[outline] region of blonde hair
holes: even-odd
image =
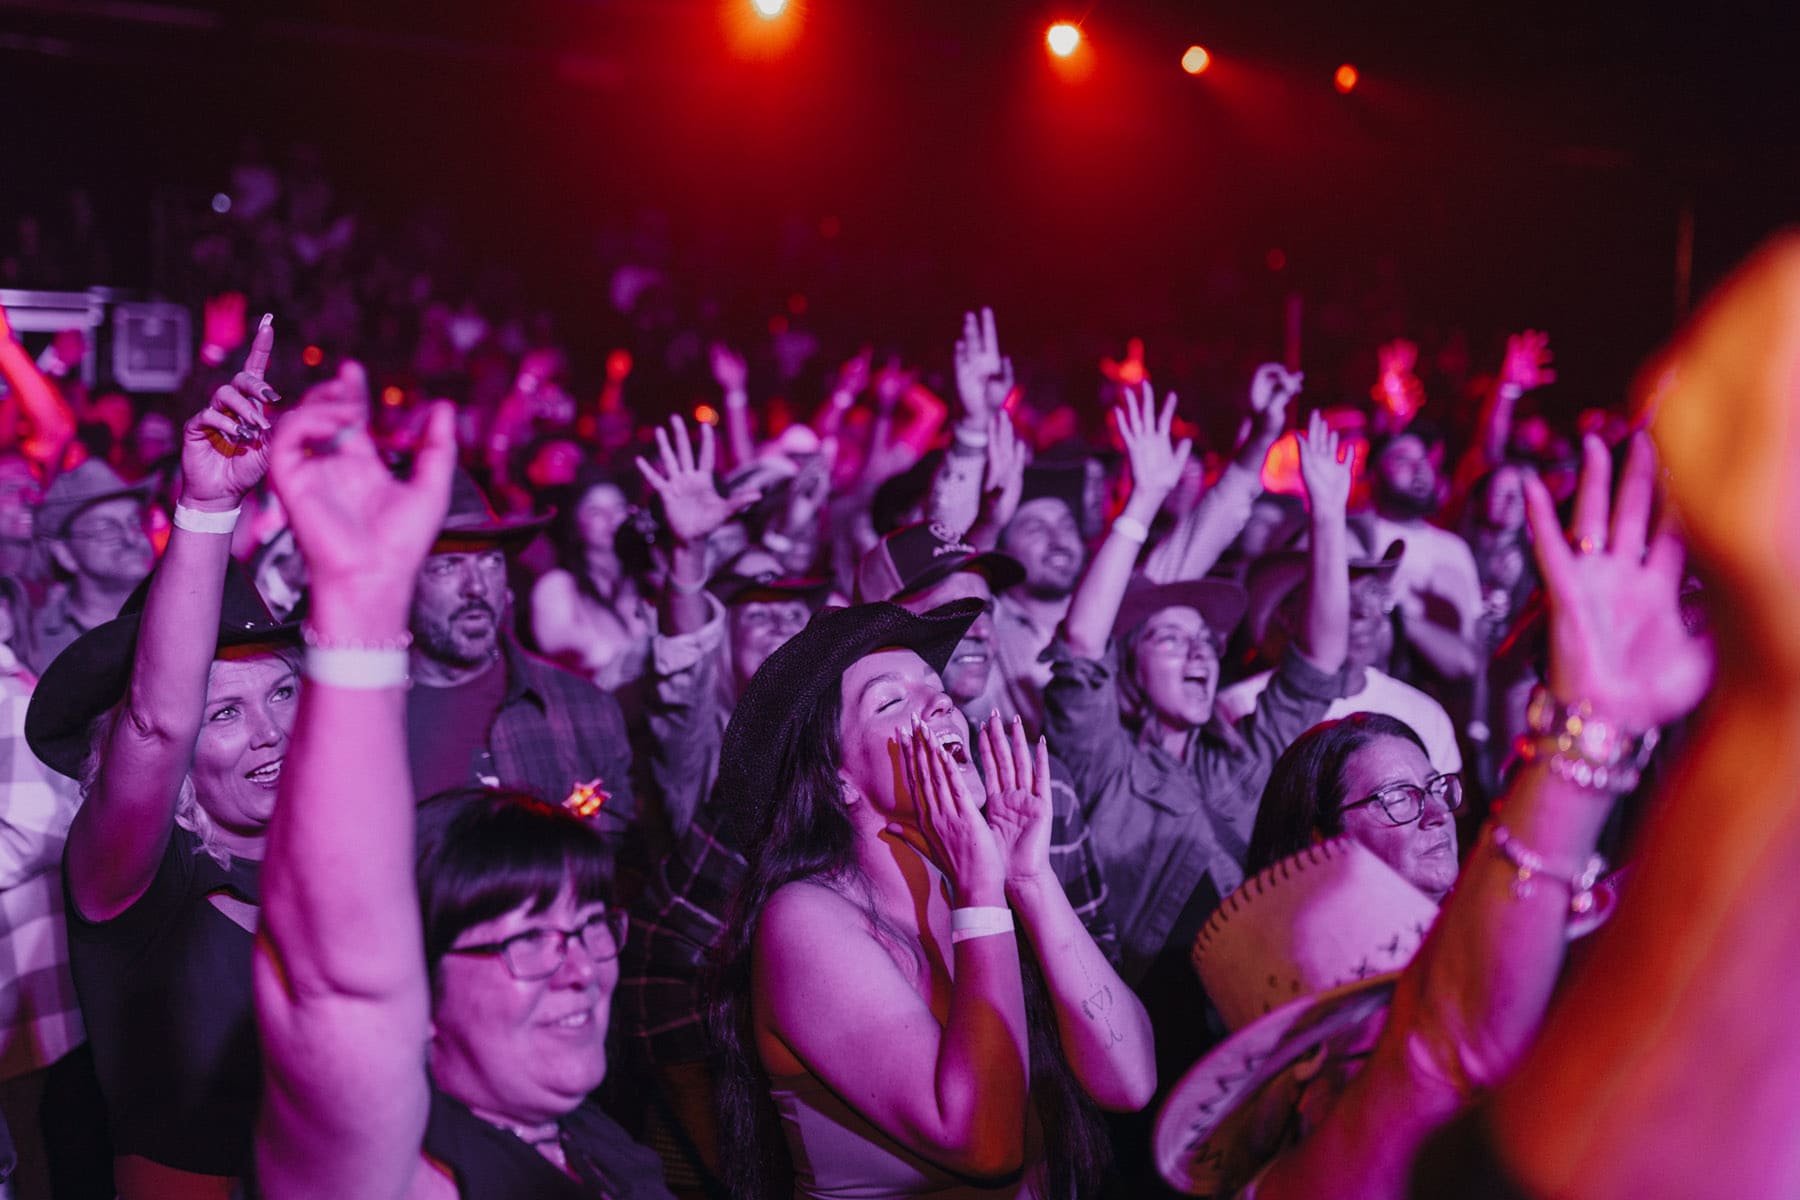
[[[220,842],[216,826],[198,800],[191,772],[184,775],[179,787],[174,819],[176,825],[194,834],[200,843],[196,853],[204,853],[223,869],[229,869],[233,861],[232,855]],[[90,728],[89,749],[82,763],[78,780],[84,801],[92,796],[100,781],[105,749],[125,711],[126,699],[95,718]]]

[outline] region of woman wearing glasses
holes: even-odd
[[[1246,861],[1248,876],[1315,843],[1345,834],[1364,846],[1430,899],[1441,902],[1455,881],[1458,869],[1458,842],[1454,814],[1464,797],[1459,775],[1434,773],[1420,737],[1406,724],[1386,714],[1361,712],[1315,726],[1289,747],[1275,765],[1261,801]]]
[[[286,416],[274,437],[271,472],[312,578],[306,670],[311,682],[299,708],[264,869],[264,918],[254,980],[266,1084],[257,1140],[258,1187],[267,1196],[668,1199],[656,1156],[636,1144],[588,1098],[607,1073],[606,1039],[625,921],[611,902],[605,845],[576,814],[519,794],[448,792],[415,809],[406,744],[407,618],[414,581],[444,516],[455,455],[453,411],[441,405],[432,413],[409,481],[392,478],[368,433],[365,407],[328,398]]]

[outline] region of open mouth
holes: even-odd
[[[561,1029],[581,1029],[593,1025],[593,1011],[588,1008],[571,1013],[564,1017],[548,1022],[551,1027]]]
[[[255,783],[263,785],[272,785],[277,781],[281,773],[283,760],[277,759],[246,773],[245,777]]]
[[[950,732],[941,732],[934,735],[935,742],[948,753],[952,759],[960,765],[967,765],[970,761],[966,745],[960,735]]]

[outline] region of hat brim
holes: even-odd
[[[776,780],[795,749],[799,736],[828,689],[840,689],[844,673],[857,661],[882,649],[900,648],[914,651],[933,671],[941,672],[984,605],[973,598],[954,601],[919,616],[888,602],[824,609],[813,616],[807,626],[770,654],[746,686],[733,711],[723,737],[715,792],[741,845],[751,845],[762,837],[774,808]]]
[[[1307,576],[1310,566],[1308,551],[1280,551],[1258,561],[1249,574],[1246,587],[1248,599],[1246,615],[1249,633],[1254,642],[1260,643],[1275,612],[1286,598]],[[1351,559],[1347,565],[1351,576],[1375,574],[1390,582],[1396,573],[1405,550],[1404,540],[1395,540],[1382,556]]]
[[[542,514],[495,520],[481,520],[467,524],[445,524],[440,530],[432,547],[431,553],[455,552],[463,547],[502,544],[511,545],[526,541],[549,525],[556,513],[552,510]]]
[[[1232,583],[1204,579],[1138,587],[1128,590],[1120,605],[1113,627],[1114,639],[1125,635],[1156,613],[1172,607],[1184,607],[1197,610],[1212,633],[1223,639],[1235,627],[1245,611],[1246,597],[1243,589]]]
[[[44,672],[32,694],[26,720],[26,739],[35,755],[58,773],[76,779],[88,754],[91,723],[123,699],[133,670],[142,613],[134,610],[88,630],[61,651]],[[243,628],[222,627],[214,651],[254,644],[295,644],[300,640],[299,621]]]
[[[1185,1194],[1211,1197],[1228,1178],[1239,1187],[1263,1164],[1236,1160],[1258,1150],[1246,1144],[1248,1127],[1260,1107],[1252,1102],[1296,1063],[1331,1038],[1363,1022],[1389,1005],[1400,971],[1391,971],[1296,1000],[1246,1025],[1204,1057],[1176,1083],[1157,1116],[1151,1141],[1158,1172],[1170,1186]]]
[[[892,598],[897,601],[913,598],[955,573],[970,572],[982,575],[988,583],[991,592],[996,595],[1013,587],[1025,579],[1025,570],[1022,564],[1012,556],[998,551],[988,552],[935,562]]]
[[[155,486],[147,479],[116,489],[77,499],[71,502],[58,502],[53,506],[40,503],[37,513],[40,533],[55,540],[64,537],[71,522],[80,514],[93,506],[113,500],[124,499],[147,501]],[[54,519],[47,521],[43,520],[46,507],[50,507]]]
[[[756,602],[777,602],[797,599],[806,603],[811,611],[816,612],[831,592],[831,580],[820,577],[784,577],[766,581],[725,573],[708,582],[707,588],[725,606]]]

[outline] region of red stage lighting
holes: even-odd
[[[1353,65],[1346,63],[1338,67],[1334,76],[1334,85],[1341,94],[1348,94],[1357,86],[1359,79],[1359,73]]]
[[[1192,45],[1184,53],[1181,60],[1182,70],[1191,75],[1199,75],[1208,69],[1211,60],[1210,55],[1206,49],[1198,45]]]
[[[1075,52],[1081,41],[1081,33],[1075,25],[1067,22],[1059,22],[1052,25],[1047,32],[1047,42],[1050,49],[1056,56],[1066,58]]]
[[[696,405],[693,411],[694,418],[697,422],[709,425],[717,425],[720,420],[720,413],[711,405],[703,402]]]
[[[752,6],[758,15],[765,19],[773,19],[781,15],[786,7],[786,0],[752,0]]]

